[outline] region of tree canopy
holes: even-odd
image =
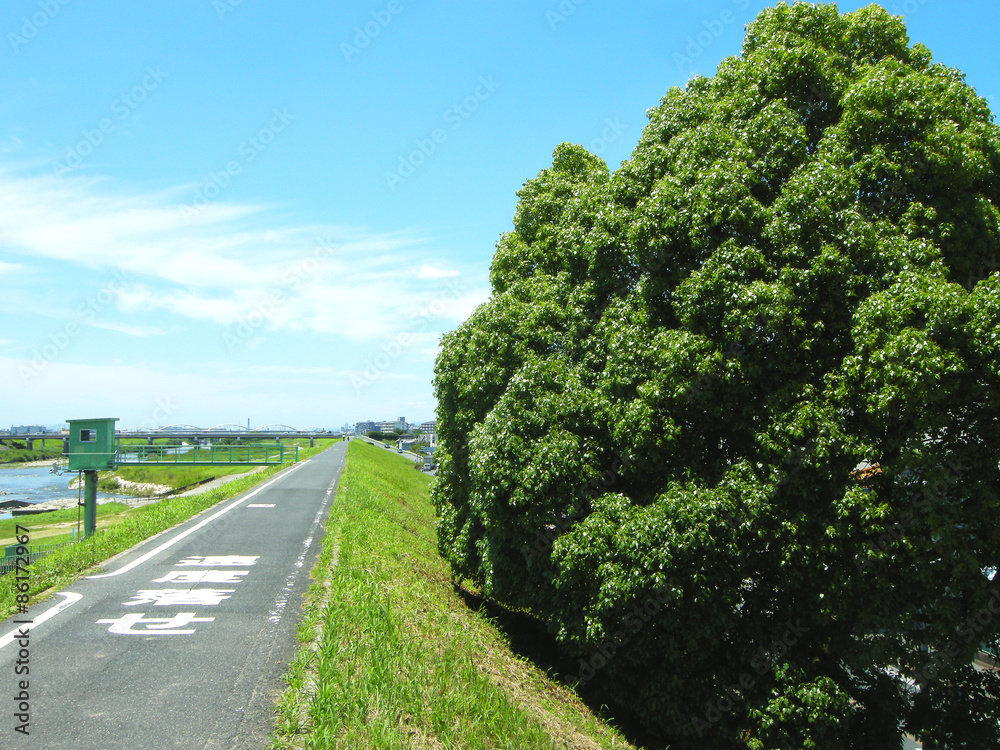
[[[559,144],[550,165],[521,188],[512,230],[501,236],[491,268],[493,296],[445,340],[435,368],[440,470],[433,493],[439,517],[439,546],[457,576],[474,581],[488,596],[541,617],[579,665],[579,681],[596,680],[678,748],[899,748],[904,729],[936,748],[1000,748],[1000,678],[971,666],[979,648],[1000,642],[1000,518],[1000,274],[1000,134],[986,101],[920,44],[911,45],[903,21],[875,5],[842,15],[834,5],[798,3],[768,8],[748,27],[741,54],[722,61],[715,75],[666,92],[629,159],[614,172],[579,145]]]

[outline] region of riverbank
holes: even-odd
[[[15,441],[6,438],[0,441],[0,467],[24,465],[30,463],[59,461],[62,457],[62,448],[37,448],[30,450],[22,446],[23,440],[16,445],[7,444]]]
[[[131,496],[153,497],[166,494],[175,488],[170,485],[133,481],[127,480],[122,477],[113,475],[106,481],[102,483],[101,490],[105,492]],[[78,489],[82,484],[81,479],[78,477],[71,480],[69,484],[69,489]],[[116,487],[108,486],[116,483]]]
[[[169,497],[184,497],[202,494],[217,488],[229,482],[246,477],[263,470],[264,466],[257,466],[245,472],[216,477],[188,489],[153,483],[131,481],[115,475],[109,479],[118,482],[122,497],[98,498],[98,504],[109,502],[121,502],[131,506],[144,505],[161,501]],[[77,478],[71,481],[69,485],[70,489],[77,489],[81,481]],[[105,486],[104,492],[115,492]],[[75,506],[76,500],[72,499],[71,504]],[[45,504],[35,504],[35,508]],[[63,501],[51,501],[57,503]]]
[[[0,468],[28,468],[49,467],[54,464],[63,464],[62,455],[51,458],[27,461],[0,461]]]

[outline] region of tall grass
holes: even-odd
[[[567,689],[551,681],[532,664],[514,656],[491,621],[466,606],[452,584],[445,562],[437,555],[434,512],[429,495],[429,479],[404,458],[356,440],[348,449],[348,460],[330,517],[300,636],[305,642],[285,677],[290,686],[280,701],[275,748],[470,748],[501,748],[630,747],[622,738],[600,723]]]

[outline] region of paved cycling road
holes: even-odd
[[[275,701],[282,688],[280,678],[294,653],[299,604],[320,546],[321,524],[331,504],[347,446],[342,442],[279,474],[238,498],[223,501],[181,525],[141,543],[22,615],[0,622],[0,726],[0,748],[59,750],[170,750],[267,748]]]

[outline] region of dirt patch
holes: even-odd
[[[117,476],[112,476],[109,479],[117,484],[118,490],[123,494],[145,496],[160,495],[171,491],[173,488],[167,485],[162,485],[151,483],[145,483],[129,481]],[[77,489],[80,485],[81,480],[78,478],[71,481],[69,485],[69,489]]]

